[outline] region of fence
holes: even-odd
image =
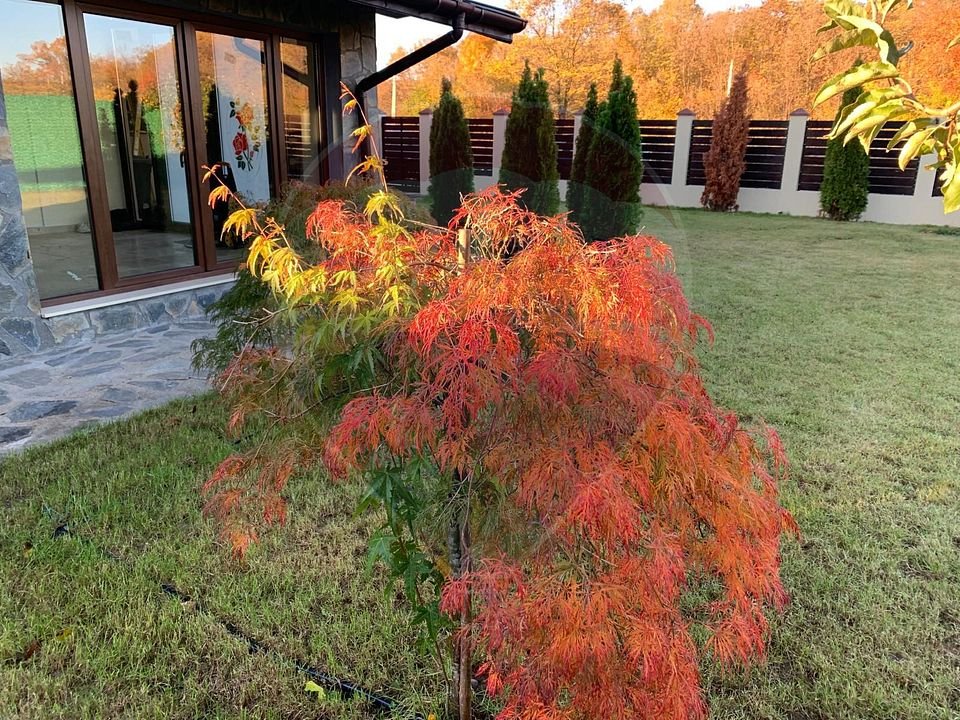
[[[752,120],[738,205],[742,210],[816,217],[819,213],[819,190],[822,183],[829,122],[812,120],[800,109],[787,120]],[[690,111],[681,111],[675,120],[640,120],[644,169],[641,193],[644,204],[680,207],[698,207],[705,179],[703,156],[709,147],[712,134],[712,120],[698,120]],[[927,168],[931,157],[913,161],[902,173],[897,164],[898,151],[887,151],[886,146],[901,124],[891,123],[879,134],[870,151],[870,202],[864,220],[902,224],[930,224],[960,226],[960,213],[945,216],[935,172]],[[429,136],[433,113],[425,111],[418,117],[384,117],[380,126],[388,183],[408,191],[426,193],[429,183]],[[499,110],[492,118],[468,120],[474,160],[475,185],[479,190],[498,181],[507,113]],[[581,117],[556,120],[556,136],[561,195],[566,193]]]

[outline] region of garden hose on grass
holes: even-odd
[[[272,654],[294,667],[296,671],[306,676],[324,688],[338,693],[345,699],[362,698],[378,710],[389,713],[394,710],[396,704],[394,700],[365,689],[350,682],[339,679],[297,659],[291,659],[250,636],[233,623],[215,615],[189,596],[170,584],[162,583],[160,587],[164,593],[177,599],[183,603],[193,602],[196,610],[210,616],[223,626],[229,634],[245,642],[248,646],[251,653],[260,654]],[[414,715],[415,720],[425,720],[419,713]]]
[[[297,659],[292,659],[269,647],[246,633],[232,622],[220,617],[180,590],[170,583],[160,583],[160,589],[165,595],[176,599],[185,604],[191,602],[196,610],[203,613],[224,627],[229,634],[246,643],[251,653],[273,655],[325,689],[338,693],[345,701],[359,698],[365,701],[378,711],[388,714],[397,708],[397,702],[393,699],[366,689],[354,683],[334,677],[309,664]],[[115,555],[105,550],[93,541],[75,532],[70,526],[65,516],[45,505],[44,514],[56,525],[51,535],[54,540],[69,537],[95,549],[101,556],[115,562],[123,562]],[[414,713],[413,720],[425,720],[422,714]]]

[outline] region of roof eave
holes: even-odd
[[[372,8],[381,14],[393,17],[415,17],[453,27],[455,17],[461,14],[464,16],[463,29],[506,43],[512,42],[513,36],[524,29],[527,23],[523,18],[511,11],[468,0],[351,0],[352,2]]]

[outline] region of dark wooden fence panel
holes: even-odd
[[[672,175],[676,134],[676,120],[639,120],[642,139],[643,176],[642,183],[670,184]]]
[[[473,160],[474,174],[478,176],[492,176],[493,170],[493,120],[484,118],[467,119]]]
[[[898,149],[887,151],[887,145],[903,123],[891,123],[880,132],[872,145],[870,153],[870,192],[876,194],[899,195],[913,195],[919,166],[919,160],[914,161],[902,173],[898,166]],[[824,164],[827,142],[825,137],[832,126],[831,121],[809,121],[805,137],[800,179],[798,189],[802,190],[819,191],[823,178]]]
[[[915,159],[907,167],[905,171],[899,170],[898,159],[900,145],[888,151],[886,146],[904,123],[900,122],[894,122],[886,125],[879,133],[871,146],[870,155],[870,192],[876,194],[899,195],[913,195],[915,190],[919,166],[919,159]]]
[[[823,179],[824,161],[827,143],[825,136],[829,133],[832,126],[832,121],[816,121],[812,120],[807,123],[804,141],[804,148],[801,161],[800,177],[797,189],[807,191],[819,191]]]
[[[704,155],[709,149],[712,136],[712,120],[693,120],[690,151],[687,173],[687,185],[696,186],[704,186],[706,178],[703,159]]]
[[[555,131],[557,147],[558,168],[560,180],[569,180],[573,161],[575,139],[574,134],[574,118],[558,118],[555,122],[556,126]]]
[[[789,121],[771,120],[751,120],[749,130],[749,137],[745,156],[746,166],[741,182],[741,187],[750,188],[780,189],[782,181]]]
[[[754,120],[750,122],[749,137],[746,152],[746,167],[741,180],[741,187],[779,189],[781,185],[789,121]],[[704,186],[706,180],[704,164],[704,155],[709,149],[712,137],[712,120],[695,120],[693,125],[690,154],[687,177],[687,184],[693,186]]]
[[[419,117],[383,117],[382,122],[383,146],[382,151],[385,164],[385,173],[388,184],[408,192],[419,192],[420,184]]]

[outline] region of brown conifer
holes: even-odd
[[[745,155],[748,138],[750,118],[747,111],[748,101],[747,75],[745,66],[735,77],[729,93],[714,118],[711,145],[704,157],[706,180],[701,202],[704,207],[717,211],[731,211],[738,209],[738,197],[742,175],[745,169]]]

